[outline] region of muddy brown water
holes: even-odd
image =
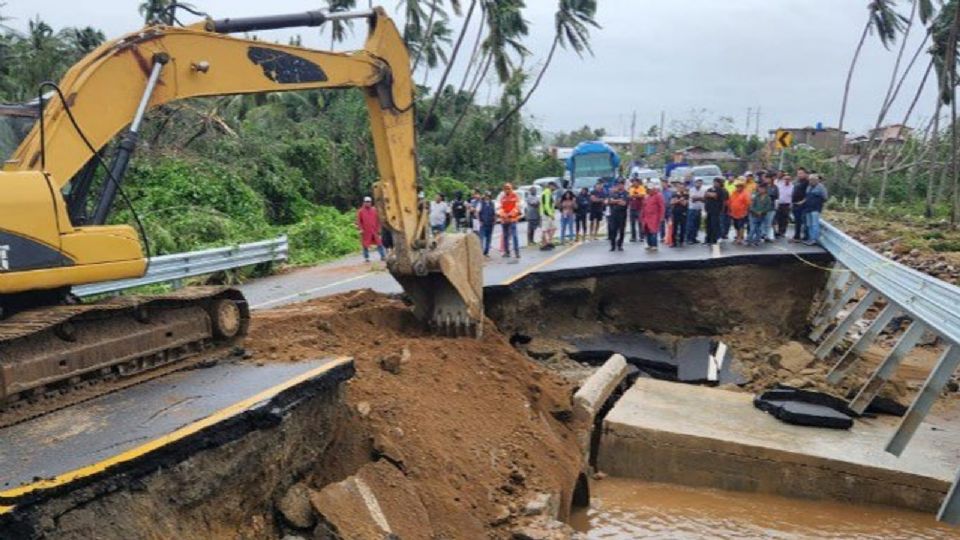
[[[925,539],[960,538],[960,530],[937,522],[932,515],[878,506],[857,506],[828,501],[813,501],[758,494],[694,488],[624,479],[608,478],[591,484],[591,508],[575,510],[570,522],[572,526],[590,539],[608,539],[612,540],[652,538],[691,539],[710,538],[841,539]]]

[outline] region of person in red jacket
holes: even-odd
[[[660,187],[660,182],[657,180],[653,180],[648,188],[646,197],[644,197],[641,215],[642,227],[643,233],[647,243],[647,250],[658,250],[659,233],[665,214],[666,205]]]
[[[385,260],[385,252],[381,241],[380,234],[381,226],[377,210],[372,204],[372,198],[368,196],[364,198],[363,203],[357,213],[357,220],[356,224],[361,236],[361,245],[365,262],[369,262],[369,247],[374,246],[377,248],[381,261]]]

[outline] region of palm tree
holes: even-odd
[[[601,28],[595,19],[597,0],[559,0],[558,10],[555,15],[555,36],[546,59],[531,87],[519,102],[505,114],[487,135],[485,140],[489,141],[511,117],[519,112],[539,86],[545,73],[550,65],[558,46],[569,47],[582,57],[585,52],[593,53],[589,43],[589,27]]]
[[[88,26],[83,28],[67,28],[63,33],[66,40],[72,49],[76,51],[81,55],[85,55],[93,50],[105,41],[106,37],[102,31],[101,31]]]
[[[867,36],[871,32],[876,31],[884,47],[889,48],[904,25],[904,18],[894,10],[895,0],[873,0],[868,6],[868,18],[861,35],[849,68],[845,84],[841,109],[838,125],[838,131],[841,135],[838,139],[836,155],[837,168],[834,176],[839,177],[840,160],[839,159],[844,141],[842,135],[845,116],[853,74]],[[919,0],[928,4],[930,0]]]
[[[916,50],[902,74],[899,71],[910,33],[919,12],[921,23],[926,24],[933,13],[923,8],[922,4],[929,3],[930,0],[914,0],[911,5],[911,11],[903,29],[901,43],[896,58],[886,93],[876,120],[874,129],[870,134],[866,147],[866,165],[861,171],[860,166],[864,156],[860,153],[848,180],[852,181],[856,177],[855,197],[859,200],[864,181],[871,172],[871,166],[876,154],[883,149],[883,140],[877,148],[873,148],[875,137],[883,123],[890,108],[898,95],[904,81],[912,69],[916,61],[926,46],[929,35],[925,36],[924,40]],[[885,185],[882,185],[879,203],[883,203],[885,192]],[[932,10],[932,4],[928,7]],[[899,85],[897,82],[899,74]]]
[[[510,79],[513,62],[510,56],[511,51],[522,58],[530,53],[520,40],[530,32],[527,22],[521,14],[525,5],[523,0],[482,0],[487,30],[487,34],[481,45],[482,59],[477,68],[467,104],[473,104],[477,92],[492,65],[495,66],[500,82],[505,83]],[[469,105],[462,110],[446,138],[449,144],[470,108]]]
[[[438,84],[425,119],[430,118],[433,114],[449,75],[459,52],[473,14],[479,0],[472,0],[455,44],[451,52],[449,60],[446,63],[446,67]]]
[[[333,49],[336,43],[346,40],[347,30],[352,28],[352,20],[332,20],[330,25],[331,33],[331,44],[330,48]],[[339,12],[348,11],[356,7],[356,0],[326,0],[327,8],[329,12]]]
[[[444,0],[430,0],[430,11],[426,28],[419,34],[423,36],[420,48],[416,52],[411,72],[415,72],[417,69],[423,56],[425,43],[429,41],[430,36],[434,35],[434,26],[439,21],[446,23],[449,21],[449,16],[442,6]],[[451,6],[455,15],[460,16],[462,12],[460,0],[450,0]]]
[[[529,52],[520,40],[529,34],[529,28],[528,23],[523,17],[522,11],[525,6],[524,0],[486,0],[488,5],[487,10],[488,14],[487,21],[489,29],[488,34],[483,46],[492,57],[493,66],[501,83],[506,83],[512,75],[513,62],[510,56],[511,50],[521,58],[527,56]]]
[[[943,7],[931,26],[931,33],[933,44],[931,51],[939,82],[939,103],[949,104],[951,108],[951,127],[950,175],[952,179],[953,196],[951,203],[951,223],[956,225],[960,220],[960,171],[957,161],[957,147],[958,143],[956,99],[958,30],[960,30],[960,9],[958,9],[958,0],[949,0]],[[945,182],[941,182],[941,189],[943,189]]]
[[[443,45],[450,45],[452,32],[450,28],[444,20],[438,20],[431,27],[429,33],[425,35],[425,39],[419,50],[421,56],[424,60],[425,69],[423,71],[423,85],[426,86],[427,80],[430,70],[436,68],[440,63],[449,64],[449,59]]]

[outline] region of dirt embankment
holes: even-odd
[[[338,391],[307,398],[279,425],[255,430],[234,441],[195,453],[185,460],[132,479],[120,474],[94,486],[37,505],[18,523],[26,538],[113,539],[150,538],[277,539],[292,535],[306,540],[336,538],[358,539],[510,538],[515,530],[534,521],[565,527],[551,518],[566,519],[582,464],[571,407],[572,386],[526,359],[489,322],[483,339],[437,337],[424,331],[401,301],[366,290],[256,313],[246,346],[254,361],[289,362],[346,354],[355,359],[356,375]]]
[[[827,216],[830,222],[836,225],[849,235],[883,255],[900,263],[955,285],[960,285],[960,231],[945,221],[926,220],[904,216],[888,218],[864,212],[850,212],[830,211]]]
[[[355,509],[347,500],[353,484],[327,485],[342,480],[342,471],[353,471],[383,499],[380,503],[393,532],[404,538],[463,538],[508,537],[531,500],[541,494],[553,495],[565,518],[581,466],[570,411],[571,386],[562,379],[525,359],[488,323],[482,340],[444,338],[426,334],[401,302],[366,290],[257,314],[247,344],[255,356],[274,361],[295,361],[320,355],[339,354],[354,356],[358,373],[346,386],[346,402],[356,413],[354,428],[340,437],[304,481],[317,510],[331,509],[326,517],[348,537],[349,526],[369,526],[369,515],[351,515]]]

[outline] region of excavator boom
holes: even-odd
[[[413,300],[415,314],[424,321],[455,334],[479,334],[483,319],[480,243],[473,235],[428,235],[424,210],[419,206],[414,126],[414,92],[407,49],[394,24],[380,7],[366,12],[328,14],[316,11],[289,15],[219,20],[208,19],[188,27],[150,26],[101,45],[72,67],[57,85],[48,84],[33,126],[3,165],[0,181],[5,193],[0,199],[0,313],[9,316],[0,322],[0,409],[9,395],[41,389],[61,379],[76,378],[78,374],[67,370],[36,369],[36,381],[17,366],[19,361],[4,352],[33,350],[22,341],[50,330],[41,321],[52,321],[61,331],[52,333],[75,340],[73,330],[63,331],[71,316],[37,313],[67,295],[71,286],[142,276],[147,263],[137,234],[130,226],[105,224],[136,145],[141,121],[150,108],[193,97],[335,88],[359,88],[364,92],[380,178],[374,185],[374,199],[384,224],[393,234],[396,248],[387,266]],[[363,18],[370,26],[364,49],[347,53],[320,51],[235,37],[233,33],[323,24],[332,18]],[[203,308],[191,315],[200,320],[206,312],[210,335],[216,334],[218,312],[226,315],[237,329],[245,328],[246,306],[234,293],[215,292],[202,297]],[[108,166],[100,155],[111,140],[118,140],[112,163]],[[98,166],[107,173],[96,194],[91,179]],[[141,305],[172,306],[187,309],[186,299]],[[237,300],[237,310],[223,309],[225,300]],[[18,324],[38,329],[35,333],[21,331]],[[95,369],[104,370],[101,353]],[[143,311],[139,308],[125,311],[134,316]]]

